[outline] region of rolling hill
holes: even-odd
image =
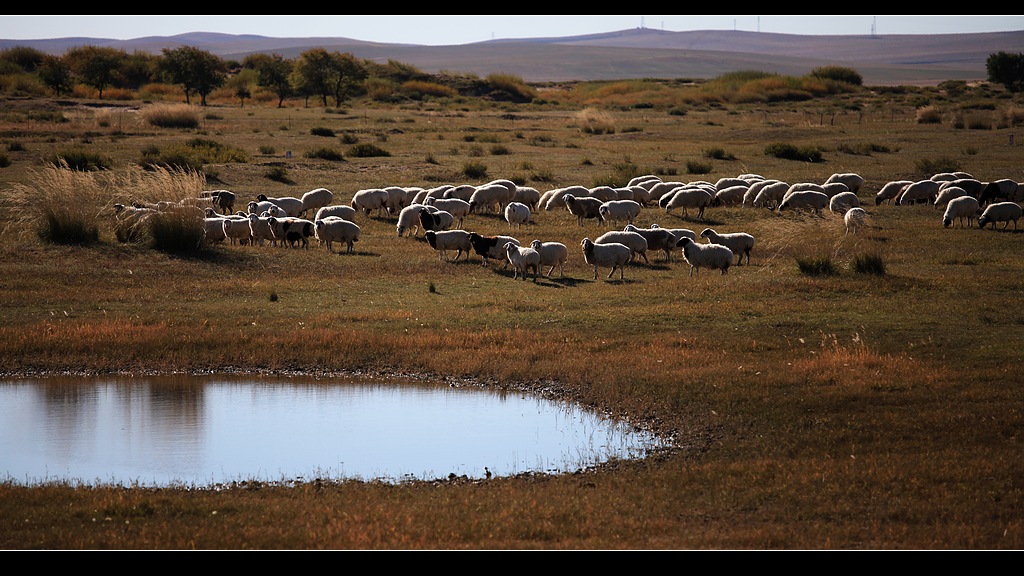
[[[0,40],[0,49],[16,46],[29,46],[51,54],[62,54],[69,48],[82,45],[107,46],[128,51],[159,53],[164,49],[190,45],[225,58],[239,60],[252,53],[276,53],[292,59],[311,47],[349,53],[359,58],[383,62],[393,59],[431,73],[446,71],[485,76],[492,73],[514,74],[529,82],[647,78],[682,78],[705,79],[738,70],[754,70],[800,76],[821,65],[840,65],[857,69],[867,85],[934,85],[946,80],[981,81],[987,78],[986,60],[990,54],[1001,51],[1016,53],[1024,51],[1024,31],[933,35],[864,35],[830,36],[782,34],[729,30],[708,30],[673,32],[642,27],[600,34],[532,39],[502,39],[461,45],[429,46],[395,43],[376,43],[336,37],[289,38],[197,32],[165,37],[146,37],[124,40],[77,37],[34,40]]]

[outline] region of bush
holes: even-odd
[[[687,174],[707,174],[713,171],[713,166],[709,163],[700,162],[691,160],[687,162]]]
[[[84,171],[95,171],[109,169],[112,161],[95,153],[87,152],[80,149],[75,149],[58,152],[47,160],[48,163],[57,165],[64,164],[69,168],[73,170]]]
[[[765,146],[765,155],[773,156],[782,159],[795,160],[813,162],[819,162],[823,161],[821,150],[815,147],[808,147],[800,148],[794,145],[783,143],[775,143]]]
[[[329,148],[320,148],[304,152],[304,157],[312,159],[320,159],[332,161],[344,161],[344,156],[339,152]]]
[[[824,66],[813,69],[810,73],[810,76],[823,79],[836,81],[859,86],[863,85],[863,77],[854,69],[846,67],[834,66]]]
[[[205,237],[205,229],[202,217],[190,208],[162,210],[154,214],[148,219],[150,236],[153,248],[164,252],[183,253],[202,251]]]
[[[702,151],[703,155],[708,158],[722,160],[734,160],[736,159],[734,155],[725,151],[723,148],[716,147],[707,149]]]
[[[279,166],[270,166],[264,174],[264,177],[271,180],[284,183],[290,183],[287,170],[286,168]]]
[[[357,143],[359,139],[356,135],[347,132],[341,135],[340,139],[343,144],[350,145]]]
[[[614,122],[612,118],[608,113],[592,108],[586,108],[577,113],[577,119],[583,132],[591,134],[615,134],[615,129]]]
[[[507,146],[496,144],[490,147],[490,155],[506,155],[510,154],[510,150]]]
[[[850,269],[856,273],[877,275],[880,276],[885,274],[885,264],[881,256],[874,254],[868,254],[855,256],[850,265]]]
[[[6,154],[0,154],[0,168],[4,168],[9,166],[11,165],[11,161],[10,160]]]
[[[915,164],[917,171],[923,174],[931,175],[939,173],[960,171],[961,167],[958,161],[949,157],[942,157],[934,159],[924,159],[918,160]]]
[[[916,122],[920,124],[937,124],[941,123],[942,118],[940,110],[935,106],[928,105],[918,108],[916,112]]]
[[[835,275],[837,271],[830,257],[810,258],[796,258],[798,267],[801,273],[812,276],[822,276]]]
[[[354,157],[385,157],[390,156],[389,152],[371,143],[363,143],[361,144],[357,144],[349,148],[348,155]]]
[[[487,166],[479,162],[472,161],[464,164],[462,170],[464,175],[469,178],[476,179],[486,177],[487,173]]]
[[[159,105],[147,110],[144,114],[145,120],[154,126],[164,128],[179,128],[194,129],[200,127],[200,119],[198,113],[190,105]]]
[[[315,127],[310,130],[311,135],[318,136],[330,137],[334,137],[336,135],[332,129],[323,127]]]

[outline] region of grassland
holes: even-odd
[[[1,193],[15,208],[5,212],[0,247],[0,368],[2,374],[222,371],[281,374],[402,375],[558,395],[636,421],[675,439],[674,449],[641,462],[621,462],[576,474],[408,484],[312,481],[295,486],[243,485],[224,491],[0,484],[0,547],[13,549],[1019,549],[1024,545],[1024,461],[1022,457],[1022,232],[942,228],[940,211],[930,206],[874,206],[873,195],[887,180],[927,178],[936,166],[964,170],[983,180],[1023,179],[1015,126],[958,127],[949,102],[939,123],[917,123],[914,104],[903,96],[861,94],[851,101],[693,108],[683,115],[645,107],[604,107],[611,130],[584,131],[579,105],[422,104],[390,107],[355,104],[345,109],[216,105],[202,111],[198,129],[157,128],[145,121],[146,102],[131,106],[61,105],[62,122],[39,113],[45,102],[8,101],[0,136],[11,164],[0,169]],[[811,216],[740,207],[711,207],[702,222],[646,207],[639,224],[749,232],[758,238],[751,265],[691,276],[681,259],[629,265],[623,280],[594,279],[577,246],[607,229],[591,223],[581,229],[565,211],[540,212],[519,239],[560,240],[572,249],[566,277],[524,282],[478,259],[444,264],[422,239],[397,238],[392,217],[358,219],[364,235],[353,254],[216,244],[198,255],[175,254],[115,239],[109,207],[116,201],[159,200],[169,193],[155,174],[136,169],[146,150],[168,151],[197,137],[245,152],[245,160],[208,164],[206,188],[229,188],[241,197],[298,195],[322,185],[346,202],[358,188],[483,182],[502,177],[543,190],[574,184],[589,186],[643,172],[685,181],[754,173],[791,182],[822,182],[833,172],[859,172],[868,182],[860,197],[870,214],[869,230],[847,236],[837,215]],[[41,241],[35,197],[64,177],[99,217],[99,241],[82,246]],[[108,157],[109,171],[56,176],[44,160],[73,148]],[[766,145],[778,142],[822,149],[823,163],[796,162],[763,154]],[[464,227],[485,234],[509,231],[497,216],[475,213]],[[814,277],[800,272],[797,259],[828,258],[838,273]],[[849,262],[867,254],[885,262],[883,275],[855,273]],[[345,154],[353,141],[374,143],[391,155],[361,158]],[[325,146],[347,155],[339,162],[305,155]],[[469,164],[486,166],[486,175],[466,177]],[[710,166],[708,174],[687,174],[693,164]],[[331,128],[336,137],[314,136],[313,128]]]

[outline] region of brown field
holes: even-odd
[[[582,131],[581,103],[521,106],[467,102],[386,107],[359,103],[340,109],[215,104],[197,112],[203,120],[196,130],[157,128],[144,121],[151,103],[60,105],[66,123],[31,116],[44,102],[6,101],[0,136],[9,165],[0,169],[0,195],[8,200],[0,240],[0,374],[226,371],[259,374],[398,375],[555,394],[648,426],[674,439],[674,448],[639,462],[620,462],[575,474],[406,484],[312,481],[289,487],[246,484],[224,491],[0,484],[0,547],[11,549],[1020,549],[1024,544],[1024,461],[1021,457],[1024,231],[942,227],[941,211],[929,205],[875,207],[874,194],[890,179],[927,179],[936,165],[966,171],[982,180],[1023,179],[1019,126],[997,122],[1012,100],[994,98],[985,129],[959,127],[957,103],[933,96],[943,121],[920,125],[908,96],[861,94],[854,100],[694,108],[679,116],[658,108],[603,107],[613,129],[601,134]],[[356,218],[364,233],[354,255],[261,246],[213,245],[197,255],[172,254],[115,239],[111,205],[225,187],[246,201],[260,194],[291,197],[325,186],[344,204],[358,189],[391,185],[429,187],[507,178],[542,191],[654,172],[666,180],[710,180],[749,172],[790,182],[822,182],[834,172],[859,172],[868,183],[858,194],[870,217],[868,230],[848,236],[836,214],[806,215],[743,207],[711,207],[703,221],[647,206],[638,224],[748,232],[758,239],[749,265],[691,276],[679,254],[628,265],[624,280],[593,277],[578,244],[611,228],[589,221],[582,229],[566,211],[538,211],[528,229],[511,232],[522,241],[557,240],[571,248],[566,276],[523,281],[477,257],[447,264],[420,238],[398,238],[393,216]],[[168,149],[197,137],[244,150],[245,161],[205,165],[206,182],[173,184],[137,167],[146,149]],[[81,247],[40,240],[38,204],[57,188],[72,190],[88,213],[100,215],[100,240]],[[73,148],[109,157],[110,171],[68,174],[43,162]],[[763,153],[771,142],[818,147],[823,162],[786,161]],[[511,233],[498,216],[473,213],[463,228],[487,234]],[[387,149],[388,157],[354,158],[343,138]],[[884,275],[857,273],[850,264],[868,255],[883,260]],[[835,274],[808,276],[796,262],[827,259]],[[306,157],[324,146],[345,154],[341,162]],[[463,170],[472,162],[486,167],[486,175],[469,179]],[[690,162],[707,164],[711,173],[689,174]],[[286,173],[286,183],[265,177],[274,167]],[[335,137],[312,136],[316,127],[333,129]],[[714,148],[732,159],[708,158]]]

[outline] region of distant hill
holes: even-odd
[[[163,49],[191,45],[227,59],[239,60],[252,53],[275,53],[293,59],[309,48],[322,48],[380,62],[399,61],[429,73],[447,71],[485,76],[494,73],[514,74],[529,82],[646,78],[712,78],[731,71],[752,70],[800,76],[821,65],[840,65],[857,69],[867,85],[934,85],[946,80],[982,81],[987,78],[986,61],[989,55],[1000,51],[1019,53],[1024,51],[1024,31],[933,35],[879,35],[825,36],[782,34],[729,30],[710,30],[673,32],[642,27],[600,34],[532,39],[505,39],[451,46],[429,46],[395,43],[376,43],[336,37],[289,38],[197,32],[167,37],[147,37],[125,40],[90,38],[63,38],[32,40],[0,40],[0,49],[25,45],[52,54],[63,54],[68,48],[89,45],[160,54]]]

